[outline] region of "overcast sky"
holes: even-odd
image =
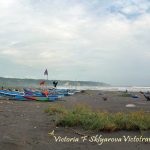
[[[97,81],[109,83],[113,85],[137,85],[146,86],[150,85],[150,0],[0,0],[0,77],[7,77],[32,78],[44,78],[44,72],[47,67],[50,79],[60,79]]]

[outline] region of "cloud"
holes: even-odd
[[[122,16],[126,17],[128,19],[135,19],[140,16],[148,12],[150,7],[150,1],[148,0],[124,0],[120,1],[116,1],[112,4],[110,8],[109,8],[112,13],[120,14]]]
[[[149,51],[150,35],[148,34],[150,30],[150,15],[149,11],[150,7],[150,2],[147,0],[124,0],[112,1],[114,0],[101,1],[95,0],[91,2],[90,0],[85,1],[73,0],[47,0],[43,1],[39,0],[23,0],[19,1],[15,0],[7,0],[4,2],[0,2],[0,60],[6,71],[0,75],[5,76],[9,74],[21,77],[32,76],[37,78],[42,76],[39,72],[46,68],[52,72],[51,78],[65,79],[90,80],[103,81],[115,84],[142,84],[140,83],[147,84],[147,80],[150,73],[147,69],[149,62],[150,53]],[[22,73],[19,73],[18,68],[22,70]]]

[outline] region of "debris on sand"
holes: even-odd
[[[134,104],[127,104],[126,107],[136,107],[136,105]]]
[[[103,97],[103,100],[106,101],[109,99],[107,97]]]
[[[85,93],[85,90],[81,90],[81,93]]]
[[[104,95],[102,93],[98,93],[98,95]]]

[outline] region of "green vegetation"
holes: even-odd
[[[131,94],[129,93],[123,93],[119,96],[126,97],[131,97]]]
[[[115,113],[102,112],[94,111],[92,109],[85,105],[78,105],[70,109],[67,109],[61,105],[56,104],[49,107],[49,108],[45,110],[45,112],[50,114],[51,115],[56,115],[56,124],[59,126],[64,126],[73,127],[78,126],[83,128],[87,130],[106,131],[126,130],[149,130],[150,128],[150,113],[146,113],[142,111],[126,113],[121,112]]]

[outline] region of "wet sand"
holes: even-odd
[[[0,150],[48,150],[52,149],[55,150],[59,150],[74,149],[72,150],[81,149],[85,150],[98,149],[107,150],[112,149],[121,150],[119,149],[125,150],[129,149],[136,150],[149,150],[150,143],[131,142],[127,143],[125,141],[119,142],[107,142],[100,145],[95,142],[89,142],[88,140],[84,142],[80,138],[85,135],[91,136],[100,135],[103,137],[118,137],[123,139],[123,136],[127,137],[128,136],[134,137],[135,136],[141,136],[150,137],[150,131],[119,131],[111,133],[103,132],[98,132],[85,131],[79,128],[70,128],[56,127],[53,120],[53,116],[48,116],[44,111],[48,106],[56,103],[60,103],[65,106],[69,108],[76,104],[81,103],[89,105],[94,109],[102,110],[112,112],[124,111],[127,112],[132,111],[143,110],[146,112],[150,112],[150,101],[146,101],[142,94],[138,93],[133,93],[140,97],[137,99],[129,97],[124,97],[120,96],[123,92],[116,92],[94,91],[85,91],[82,93],[78,93],[72,96],[65,97],[61,100],[56,102],[44,102],[22,101],[0,100]],[[47,134],[54,130],[55,136],[66,137],[74,137],[80,140],[77,142],[56,142],[54,137]],[[125,104],[135,104],[136,107],[132,108],[127,108]],[[106,101],[104,101],[104,97],[108,97]]]

